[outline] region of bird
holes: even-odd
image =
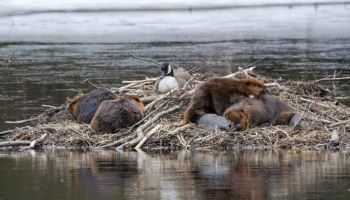
[[[157,80],[156,86],[156,90],[161,93],[169,92],[170,91],[177,88],[182,88],[191,77],[191,76],[188,71],[182,68],[173,69],[173,67],[168,63],[162,63],[160,67],[161,74],[159,78],[160,78],[158,82]]]

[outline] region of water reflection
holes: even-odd
[[[350,186],[349,154],[340,152],[297,152],[275,151],[247,151],[212,154],[183,152],[171,154],[119,153],[113,151],[93,152],[75,152],[60,150],[51,150],[43,152],[5,153],[0,153],[0,199],[136,199],[344,199],[348,195]]]

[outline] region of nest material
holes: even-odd
[[[323,148],[328,146],[332,131],[336,130],[339,134],[341,148],[348,148],[350,123],[344,123],[350,117],[350,108],[334,100],[330,92],[316,83],[308,82],[298,82],[282,80],[273,80],[266,77],[241,72],[234,75],[238,78],[254,75],[268,84],[268,93],[279,96],[284,101],[295,108],[302,114],[303,118],[299,128],[293,131],[287,125],[267,126],[259,126],[240,132],[215,131],[211,132],[200,128],[194,124],[183,126],[182,121],[183,114],[190,100],[191,90],[178,89],[165,95],[158,95],[157,99],[146,105],[145,119],[133,126],[119,131],[113,134],[95,134],[88,124],[79,124],[73,121],[67,110],[67,104],[50,109],[38,116],[35,127],[24,127],[15,129],[13,133],[5,139],[15,141],[20,140],[32,141],[47,133],[47,137],[41,144],[49,146],[72,148],[92,148],[107,147],[111,148],[120,145],[124,147],[134,147],[140,140],[126,146],[125,144],[138,138],[147,136],[141,148],[149,150],[173,150],[182,149],[213,150],[226,150],[240,148],[261,148],[265,149],[278,148],[290,149]],[[139,85],[131,82],[130,87],[123,86],[123,91],[131,92],[143,96],[156,94],[151,91],[155,80],[146,81],[139,81]],[[212,75],[204,74],[195,74],[185,87],[194,89],[202,82]],[[158,114],[176,106],[180,107],[176,111],[161,117],[141,131],[137,129]]]

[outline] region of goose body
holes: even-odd
[[[158,92],[164,93],[172,90],[178,88],[182,88],[190,78],[191,76],[185,69],[181,68],[175,69],[175,71],[169,63],[163,63],[160,68],[161,72],[160,80],[156,83],[156,87]]]

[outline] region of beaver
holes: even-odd
[[[241,79],[223,78],[212,78],[200,86],[196,89],[192,98],[184,114],[184,123],[195,122],[202,116],[207,113],[213,113],[218,115],[222,115],[226,108],[235,103],[251,95],[257,97],[264,93],[265,89],[264,83],[258,79],[252,78]]]
[[[91,128],[97,133],[105,132],[108,133],[115,133],[118,129],[123,128],[130,126],[134,124],[143,118],[144,112],[144,105],[137,96],[128,95],[115,100],[109,100],[102,102],[92,120],[91,124]]]
[[[79,123],[90,123],[99,106],[103,101],[108,100],[113,100],[117,98],[117,95],[111,91],[107,88],[97,88],[86,94],[78,96],[75,96],[70,103],[68,107],[69,112],[70,112]]]
[[[231,121],[236,130],[246,130],[250,126],[254,127],[255,126],[267,123],[274,125],[284,124],[288,124],[293,129],[298,125],[301,120],[301,115],[293,108],[286,103],[282,101],[277,97],[272,95],[262,95],[260,99],[252,98],[246,98],[239,102],[231,106],[225,110],[224,115],[227,119]]]

